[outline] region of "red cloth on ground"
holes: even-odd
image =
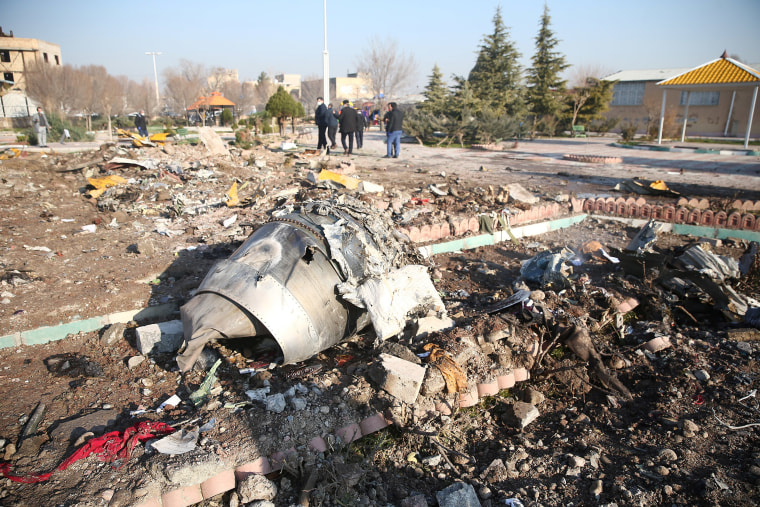
[[[0,475],[16,482],[27,483],[36,483],[48,480],[54,472],[64,470],[73,463],[95,453],[100,461],[113,461],[117,459],[125,460],[118,468],[124,465],[131,455],[132,451],[138,442],[142,442],[158,436],[172,433],[176,430],[165,423],[145,421],[126,429],[124,432],[114,431],[92,439],[88,441],[51,472],[40,474],[32,474],[20,476],[11,473],[10,463],[6,462],[0,463]]]

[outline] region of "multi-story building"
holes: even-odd
[[[301,93],[301,74],[279,74],[275,75],[274,82],[275,87],[281,86],[297,100],[300,99]]]
[[[0,71],[3,81],[14,90],[24,92],[26,88],[25,73],[30,67],[41,63],[58,66],[62,65],[61,49],[59,45],[38,39],[28,38],[19,38],[14,36],[12,31],[8,34],[4,33],[0,27]]]

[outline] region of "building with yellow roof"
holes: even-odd
[[[605,117],[620,119],[618,126],[637,125],[641,134],[647,133],[662,136],[662,127],[669,119],[672,131],[664,133],[682,138],[686,136],[745,137],[752,131],[760,134],[760,115],[753,114],[756,101],[756,90],[760,83],[760,73],[751,66],[728,57],[725,53],[719,58],[693,69],[684,68],[635,71],[620,71],[603,79],[616,81],[610,106]],[[673,124],[678,128],[673,133]]]

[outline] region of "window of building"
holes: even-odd
[[[635,106],[643,104],[645,86],[645,82],[623,82],[615,84],[613,91],[613,97],[610,105],[617,106]]]
[[[0,50],[0,62],[10,62],[10,51],[8,50]]]
[[[58,55],[54,55],[56,65],[60,65],[59,55],[58,57]]]
[[[14,76],[12,72],[5,72],[3,78],[6,81],[15,82],[14,80]]]
[[[717,106],[719,103],[720,92],[716,91],[700,91],[696,92],[691,92],[691,96],[688,103],[692,106]],[[680,97],[680,105],[685,106],[687,102],[687,92],[682,90]]]
[[[49,63],[48,53],[47,55],[47,53],[43,53],[43,58],[45,63]]]

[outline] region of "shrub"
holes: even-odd
[[[240,129],[235,132],[235,145],[243,149],[250,149],[252,146],[253,138],[250,131],[246,129]]]
[[[629,142],[633,141],[637,132],[638,128],[637,124],[627,124],[622,126],[621,127],[621,137],[624,142]]]
[[[227,125],[231,123],[233,119],[233,115],[231,110],[229,109],[224,109],[221,114],[221,121],[222,125]]]
[[[605,119],[592,123],[590,130],[603,134],[607,133],[616,127],[620,120],[619,118],[615,117]]]

